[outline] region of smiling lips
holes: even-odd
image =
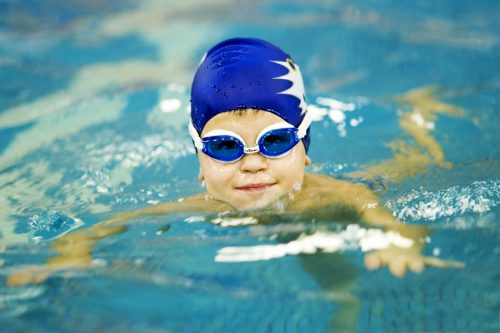
[[[242,186],[236,187],[237,190],[240,190],[250,192],[256,192],[263,191],[271,187],[277,183],[255,183],[253,184],[249,184]]]

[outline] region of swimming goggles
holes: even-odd
[[[257,136],[255,147],[248,147],[243,139],[236,133],[231,131],[218,129],[210,131],[201,139],[191,122],[189,125],[189,131],[195,146],[197,148],[209,156],[219,161],[228,163],[237,161],[247,154],[259,153],[268,158],[279,158],[287,154],[306,134],[311,121],[307,114],[298,128],[286,122],[279,122],[263,129]]]

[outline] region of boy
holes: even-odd
[[[48,265],[15,273],[8,278],[8,283],[12,285],[41,282],[53,271],[68,268],[83,268],[92,266],[91,250],[98,239],[124,231],[124,225],[119,222],[142,216],[181,212],[200,212],[209,213],[238,212],[255,217],[262,222],[272,214],[312,214],[326,218],[332,218],[340,214],[356,216],[366,223],[396,231],[414,242],[410,248],[388,248],[370,253],[365,259],[365,266],[372,270],[386,264],[394,275],[403,276],[407,269],[420,273],[425,264],[443,267],[459,267],[458,263],[442,261],[436,258],[427,258],[420,255],[427,232],[426,228],[401,224],[388,212],[378,205],[378,197],[363,185],[350,183],[321,175],[306,174],[304,168],[312,163],[307,154],[310,142],[311,115],[307,110],[303,82],[299,68],[288,55],[274,45],[261,40],[245,38],[237,38],[221,42],[208,51],[202,60],[193,79],[191,95],[191,119],[189,131],[195,145],[200,165],[199,180],[205,184],[207,192],[182,199],[177,202],[160,204],[132,212],[119,214],[113,218],[88,228],[57,239],[53,244],[53,249],[60,255],[48,261]]]

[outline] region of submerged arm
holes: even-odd
[[[204,194],[199,194],[179,200],[181,201],[163,203],[129,212],[120,213],[111,218],[96,224],[88,228],[68,234],[54,240],[51,244],[51,248],[56,254],[56,256],[48,260],[46,265],[31,267],[18,271],[7,277],[7,284],[12,286],[17,285],[22,285],[30,283],[41,283],[53,272],[69,268],[76,269],[88,268],[92,266],[92,251],[97,241],[107,237],[125,232],[128,228],[127,223],[131,220],[141,217],[148,216],[162,215],[172,213],[192,212],[211,213],[226,211],[231,211],[232,207],[222,202],[210,198]]]

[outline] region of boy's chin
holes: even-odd
[[[254,199],[240,200],[236,202],[231,203],[233,207],[240,211],[245,211],[266,210],[273,210],[282,211],[285,206],[285,200],[280,198],[280,196],[268,196],[262,198]]]
[[[241,212],[247,211],[262,210],[270,207],[272,203],[270,202],[248,202],[243,204],[233,205],[238,211],[243,211]]]

